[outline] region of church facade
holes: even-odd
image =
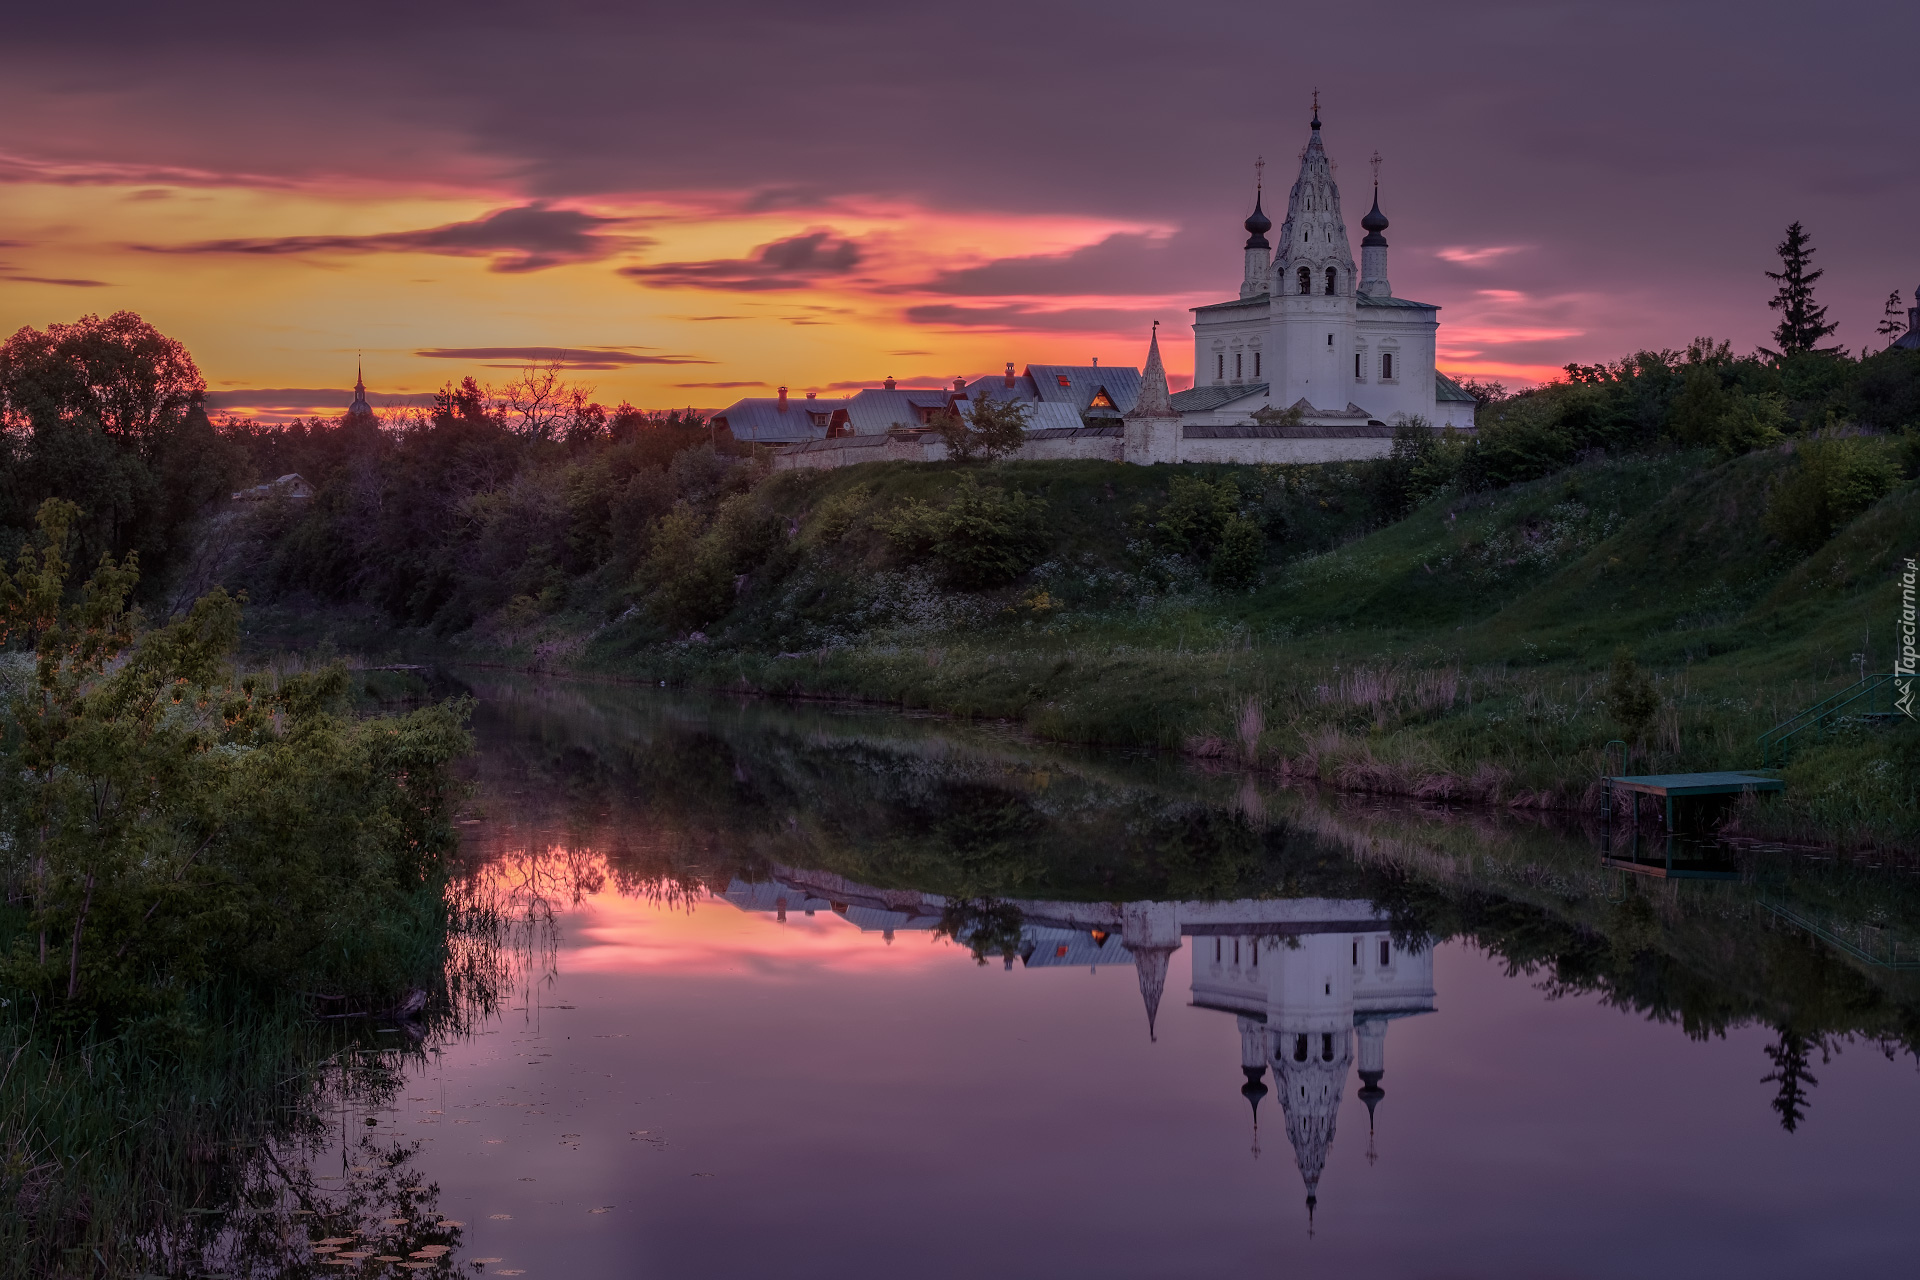
[[[1475,400],[1435,368],[1439,305],[1394,297],[1388,273],[1388,220],[1380,211],[1377,181],[1371,209],[1362,220],[1361,258],[1357,270],[1339,191],[1321,134],[1317,108],[1275,246],[1266,237],[1273,227],[1257,190],[1255,209],[1244,225],[1247,232],[1239,297],[1194,309],[1194,386],[1172,398],[1185,426],[1234,425],[1259,417],[1308,427],[1389,426],[1417,418],[1437,428],[1473,429]]]

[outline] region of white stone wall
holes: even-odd
[[[1388,456],[1392,445],[1391,434],[1287,437],[1186,438],[1179,425],[1156,419],[1147,423],[1128,422],[1130,436],[1080,436],[1029,441],[1013,458],[1023,461],[1077,460],[1156,463],[1293,464],[1354,461]],[[773,470],[828,469],[879,461],[935,462],[946,459],[945,444],[935,437],[915,437],[875,446],[856,437],[844,446],[840,440],[818,442],[805,449],[783,449],[773,456]]]

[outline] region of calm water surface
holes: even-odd
[[[502,910],[500,997],[471,1034],[429,1042],[389,1106],[347,1109],[315,1172],[343,1186],[371,1136],[417,1148],[412,1174],[463,1227],[456,1261],[485,1273],[535,1276],[1178,1276],[1221,1267],[1257,1274],[1333,1268],[1368,1276],[1805,1276],[1811,1269],[1909,1267],[1920,1238],[1914,972],[1896,967],[1907,893],[1829,865],[1751,861],[1740,880],[1677,885],[1605,870],[1586,839],[1455,815],[1355,808],[1141,758],[1073,756],[928,721],[760,706],[667,703],[646,692],[478,681],[483,752],[466,840],[472,895]]]

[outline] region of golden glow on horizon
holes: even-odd
[[[447,381],[467,375],[502,382],[521,366],[518,358],[432,358],[421,351],[555,347],[589,360],[595,347],[613,367],[575,371],[605,404],[714,407],[782,385],[829,394],[889,377],[934,384],[1032,362],[1140,364],[1147,317],[1181,335],[1186,307],[1216,299],[1210,289],[1187,295],[959,295],[926,288],[936,274],[1001,259],[1068,253],[1119,233],[1163,237],[1173,228],[1084,217],[998,215],[859,201],[800,211],[742,212],[730,198],[577,202],[547,207],[601,218],[578,260],[536,270],[495,270],[510,251],[427,252],[391,238],[480,219],[529,204],[504,194],[360,187],[22,181],[0,184],[0,332],[121,309],[135,310],[189,346],[223,412],[274,420],[305,413],[338,414],[357,354],[363,357],[375,406],[420,402]],[[1509,291],[1486,290],[1448,305],[1441,332],[1440,365],[1451,372],[1535,382],[1559,370],[1499,359],[1500,343],[1570,338],[1580,331],[1529,322],[1525,301]],[[748,259],[758,247],[812,233],[855,246],[855,266],[806,274],[803,288],[724,289],[637,282],[621,268]],[[917,305],[1010,309],[1004,329],[912,322],[907,311]],[[269,242],[294,237],[336,242],[295,252],[158,252],[217,241]],[[1191,346],[1177,338],[1164,346],[1177,385],[1183,385]],[[390,237],[377,251],[336,244],[357,237]]]

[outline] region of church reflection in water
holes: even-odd
[[[1192,945],[1191,1004],[1235,1017],[1241,1044],[1242,1094],[1254,1109],[1256,1136],[1260,1105],[1272,1085],[1305,1186],[1310,1216],[1349,1077],[1356,1068],[1371,1127],[1384,1094],[1385,1038],[1391,1020],[1435,1011],[1432,951],[1404,949],[1393,940],[1386,918],[1367,901],[1305,898],[1193,902],[1086,903],[1036,900],[994,904],[1009,912],[992,947],[1029,968],[1130,964],[1136,971],[1152,1037],[1172,953]],[[896,931],[956,930],[961,943],[986,924],[970,920],[964,906],[936,895],[870,888],[828,873],[781,868],[767,881],[734,881],[723,896],[741,910],[775,915],[833,913],[859,928],[892,939]]]

